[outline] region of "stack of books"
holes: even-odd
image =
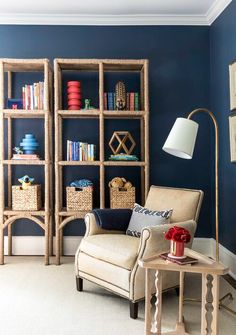
[[[78,142],[67,140],[67,161],[94,161],[95,159],[96,149],[96,145],[92,144],[85,143],[81,142]]]
[[[138,111],[139,109],[139,93],[135,92],[129,92],[131,93],[126,93],[126,106],[125,110],[132,111]],[[113,92],[106,92],[108,93],[104,93],[104,110],[117,110],[116,105],[116,94]]]
[[[23,87],[22,88],[23,108],[23,109],[30,110],[43,110],[44,108],[44,82],[40,82],[30,85],[26,85]]]
[[[12,159],[19,160],[38,160],[39,158],[39,156],[35,154],[13,154],[13,155]]]

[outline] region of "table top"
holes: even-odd
[[[141,267],[150,269],[161,270],[176,271],[181,272],[181,271],[185,272],[200,273],[212,274],[221,275],[228,273],[229,269],[221,263],[214,260],[206,256],[199,253],[188,248],[185,249],[184,255],[192,257],[198,259],[198,262],[193,264],[180,265],[171,261],[162,259],[159,255],[154,256],[147,259],[142,259],[138,262]]]

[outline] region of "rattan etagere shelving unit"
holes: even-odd
[[[4,264],[4,230],[8,227],[8,255],[12,255],[12,224],[19,219],[28,219],[36,223],[44,230],[45,236],[45,265],[49,265],[49,256],[52,251],[52,106],[51,102],[52,92],[52,71],[48,59],[0,59],[0,181],[1,185],[0,190],[0,264]],[[12,168],[14,165],[41,166],[44,168],[44,207],[37,211],[20,211],[12,210],[12,200],[11,196],[12,180]],[[44,135],[45,139],[44,158],[39,160],[12,160],[12,154],[13,142],[12,144],[13,130],[12,121],[19,118],[22,119],[33,119],[38,118],[44,120]],[[44,109],[40,110],[6,109],[4,101],[6,97],[12,98],[12,74],[18,72],[39,72],[43,73],[44,79]],[[7,93],[4,92],[5,73],[7,76]],[[7,172],[7,183],[4,182],[4,170],[6,166]],[[7,141],[7,151],[5,154],[5,143]],[[5,199],[8,192],[7,208]],[[7,128],[4,127],[5,119],[7,123]]]
[[[149,188],[149,109],[148,86],[148,60],[124,60],[102,59],[54,59],[54,79],[55,119],[55,207],[56,241],[56,264],[60,265],[60,257],[62,253],[63,239],[63,228],[72,220],[84,218],[86,212],[67,211],[63,206],[63,167],[68,166],[99,166],[100,190],[100,208],[104,208],[105,204],[105,169],[111,166],[135,166],[140,167],[141,173],[141,183],[142,203],[145,199]],[[99,158],[95,161],[67,161],[63,160],[62,144],[63,140],[63,128],[62,124],[64,118],[94,118],[99,120]],[[140,129],[141,157],[140,161],[106,161],[104,151],[104,119],[140,119]],[[63,110],[62,85],[62,71],[97,71],[99,79],[99,108],[92,110]],[[107,72],[135,72],[140,74],[140,98],[141,106],[140,111],[118,111],[104,110],[104,103],[103,99],[104,89],[104,74]]]

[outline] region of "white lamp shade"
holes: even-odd
[[[184,118],[177,118],[162,149],[166,152],[175,156],[186,159],[190,159],[192,158],[195,145],[196,138],[198,130],[198,124],[194,121]]]

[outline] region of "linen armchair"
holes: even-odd
[[[77,288],[78,292],[83,290],[83,279],[90,281],[129,300],[130,302],[130,317],[135,319],[138,315],[138,302],[144,298],[145,294],[145,273],[143,269],[139,267],[138,260],[142,258],[147,258],[165,252],[169,250],[169,241],[165,240],[164,235],[173,224],[186,228],[190,231],[192,238],[186,247],[191,247],[194,235],[203,197],[203,192],[199,190],[180,189],[156,186],[151,186],[145,205],[148,208],[152,210],[163,210],[173,208],[173,212],[170,224],[143,228],[140,238],[126,235],[124,231],[115,231],[102,229],[96,223],[96,219],[93,213],[88,213],[85,217],[86,229],[86,233],[79,246],[75,258],[75,269]],[[166,290],[178,288],[178,273],[173,273],[167,272],[163,274],[163,290]],[[153,284],[152,292],[155,293],[155,288]]]

